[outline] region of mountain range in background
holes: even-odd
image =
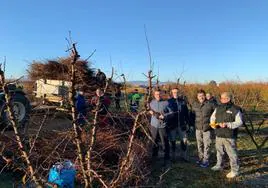
[[[148,86],[148,81],[128,81],[127,84],[129,84],[137,86]],[[176,82],[159,82],[159,85],[173,84]],[[154,85],[157,83],[154,81],[151,83]]]

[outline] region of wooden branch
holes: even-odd
[[[121,75],[123,78],[124,87],[125,97],[124,101],[125,105],[126,111],[129,112],[128,100],[127,91],[127,86],[126,79],[124,74]]]
[[[18,122],[15,116],[15,114],[13,110],[13,106],[11,94],[9,92],[8,86],[5,82],[5,77],[4,73],[1,69],[1,66],[0,69],[0,79],[2,87],[4,93],[4,97],[7,105],[7,113],[10,118],[10,122],[13,128],[15,134],[16,142],[17,143],[19,148],[18,149],[21,153],[21,157],[25,160],[30,174],[30,178],[33,180],[37,187],[42,187],[42,183],[41,183],[36,175],[32,164],[30,160],[29,155],[23,143],[17,127],[18,127]]]
[[[146,96],[146,100],[144,101],[146,101],[145,106],[146,109],[149,109],[149,104],[151,100],[152,96],[152,79],[156,76],[154,75],[153,77],[152,72],[152,70],[150,70],[149,69],[148,74],[146,77],[148,78],[148,92]]]
[[[96,50],[96,49],[84,60],[87,61],[88,60],[95,54]]]
[[[102,182],[103,187],[108,188],[109,187],[104,181],[100,175],[97,175],[99,174],[95,171],[93,170],[89,170],[93,173],[94,177],[98,179],[101,184]]]
[[[144,24],[144,30],[146,41],[148,52],[149,56],[150,70],[153,70],[153,65],[151,53],[149,42],[146,29],[146,27]]]
[[[136,130],[139,124],[138,122],[141,115],[145,114],[148,111],[144,110],[137,114],[131,133],[130,138],[129,136],[129,141],[127,153],[122,162],[120,166],[120,168],[119,172],[117,176],[111,183],[111,187],[117,187],[119,186],[118,183],[124,174],[127,169],[128,163],[130,159],[130,155],[132,151]]]
[[[100,108],[100,96],[97,101],[93,122],[93,126],[92,127],[90,141],[89,145],[89,149],[87,151],[87,159],[86,157],[87,165],[87,169],[88,173],[87,174],[90,179],[90,184],[92,185],[93,180],[92,171],[92,166],[91,159],[93,147],[95,145],[96,137],[97,127],[98,119]],[[110,81],[112,81],[112,79],[114,74],[114,70],[112,67],[112,72],[111,77],[106,80],[106,84],[104,90],[104,94],[105,94],[109,85]]]
[[[75,140],[77,151],[79,161],[82,172],[84,183],[85,181],[85,187],[89,187],[89,184],[84,164],[85,158],[82,149],[81,132],[78,127],[77,122],[75,103],[74,101],[75,99],[75,76],[75,64],[79,57],[78,53],[76,49],[76,45],[74,44],[72,44],[72,48],[71,49],[72,53],[71,54],[72,58],[71,67],[71,93],[70,98],[72,117],[72,122],[73,128],[75,135]]]

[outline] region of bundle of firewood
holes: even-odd
[[[32,62],[29,66],[28,71],[27,69],[29,79],[34,81],[39,79],[62,80],[67,81],[71,81],[71,67],[72,59],[69,57],[65,58],[59,58],[55,60],[35,61]],[[90,62],[87,61],[82,59],[79,59],[75,64],[75,68],[76,78],[75,83],[76,87],[82,89],[86,92],[90,94],[94,94],[94,91],[98,88],[104,88],[105,84],[106,83],[100,83],[98,79],[96,77],[94,69],[90,67]],[[111,82],[110,81],[109,86],[107,91],[111,93],[112,92],[118,87],[118,84]]]

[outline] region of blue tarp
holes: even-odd
[[[69,161],[63,161],[65,162],[60,162],[55,164],[50,170],[49,173],[48,182],[56,184],[61,188],[74,188],[74,183],[76,172],[74,165]]]

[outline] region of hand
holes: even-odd
[[[224,123],[220,123],[219,126],[222,128],[226,128],[228,126]]]
[[[8,164],[12,162],[12,159],[4,157],[3,158],[6,162]]]
[[[149,113],[152,115],[155,113],[151,110],[149,110]]]
[[[162,114],[159,116],[159,119],[162,119],[163,121],[164,117]]]

